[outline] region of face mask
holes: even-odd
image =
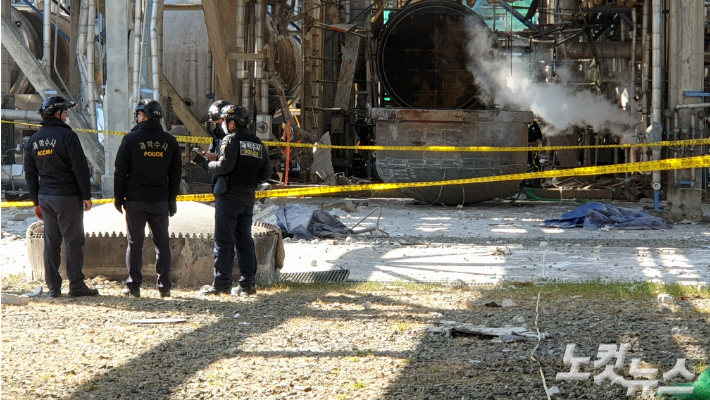
[[[226,134],[229,132],[228,127],[226,119],[224,122],[223,120],[221,127],[222,127],[222,131]]]
[[[220,125],[216,125],[215,133],[215,137],[218,139],[222,139],[225,135],[225,133],[223,129],[222,124],[218,124]]]
[[[69,117],[67,117],[64,122],[65,124],[69,125],[71,122]]]

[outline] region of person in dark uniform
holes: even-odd
[[[170,280],[171,258],[168,229],[169,219],[177,212],[176,199],[178,194],[182,171],[181,154],[176,139],[162,129],[160,122],[162,111],[160,104],[152,100],[142,100],[135,109],[135,120],[137,124],[123,139],[116,156],[114,178],[115,207],[120,212],[126,211],[127,239],[126,261],[128,269],[128,277],[123,294],[130,297],[140,297],[140,287],[142,283],[142,253],[146,222],[150,228],[152,238],[155,245],[156,257],[157,287],[161,297],[170,297],[171,284]]]
[[[213,102],[208,111],[211,120],[215,123],[215,127],[212,133],[213,139],[208,149],[208,153],[219,153],[220,145],[222,140],[226,134],[222,128],[222,124],[223,120],[221,116],[221,109],[228,105],[232,105],[232,103],[225,100],[218,100]]]
[[[236,245],[240,275],[239,285],[234,293],[250,295],[256,294],[255,285],[255,276],[257,268],[256,254],[251,233],[256,187],[270,177],[272,172],[267,149],[261,142],[247,127],[251,120],[246,109],[238,105],[228,105],[222,108],[221,115],[223,119],[222,127],[227,134],[223,139],[218,154],[212,153],[204,154],[207,159],[202,166],[218,177],[214,192],[216,197],[215,208],[215,237],[214,252],[215,260],[213,284],[205,286],[200,290],[200,294],[209,294],[230,293],[232,288],[234,249]]]
[[[61,261],[61,246],[63,239],[66,247],[66,273],[70,283],[69,296],[94,296],[99,294],[98,290],[87,287],[84,281],[83,268],[83,250],[85,243],[83,220],[83,213],[90,210],[92,206],[91,197],[90,172],[86,158],[77,135],[66,123],[69,109],[76,105],[62,97],[54,96],[44,100],[39,112],[42,117],[41,127],[29,140],[25,149],[24,165],[25,175],[36,216],[44,222],[44,253],[45,279],[51,297],[59,297],[61,293],[62,278],[59,273]]]

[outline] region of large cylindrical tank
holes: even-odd
[[[18,29],[20,36],[29,49],[37,59],[42,59],[43,55],[43,18],[29,8],[19,8],[13,7],[11,13],[12,21]],[[71,55],[70,52],[69,41],[60,34],[57,44],[57,58],[56,62],[60,77],[67,83],[69,73],[69,63]],[[11,68],[11,88],[10,92],[13,94],[25,94],[36,93],[32,85],[14,61],[13,60]],[[60,14],[59,19],[59,30],[68,35],[70,31],[70,23],[68,18],[65,14]],[[52,57],[54,53],[55,33],[54,23],[56,22],[56,15],[52,15],[52,50]],[[59,87],[63,87],[62,86],[53,67],[51,67],[52,78]]]
[[[374,108],[372,112],[378,145],[389,146],[481,146],[501,147],[506,146],[527,146],[527,128],[533,117],[532,112],[522,112],[495,110],[441,110]],[[385,182],[429,182],[522,173],[527,171],[527,152],[432,152],[410,151],[377,151],[376,165],[378,173]],[[454,205],[475,203],[513,194],[518,189],[519,181],[501,182],[402,189],[404,194],[430,204]]]
[[[388,22],[379,40],[377,56],[377,65],[379,78],[386,92],[394,102],[403,107],[434,109],[455,109],[484,108],[477,96],[479,91],[473,75],[467,68],[468,58],[466,43],[468,39],[467,28],[468,24],[475,24],[485,27],[485,23],[469,8],[455,2],[436,0],[426,0],[402,9]]]

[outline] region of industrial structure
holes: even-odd
[[[2,121],[38,122],[36,111],[44,96],[61,93],[81,105],[69,117],[74,128],[126,132],[132,127],[133,108],[143,98],[158,99],[166,110],[165,129],[176,135],[209,136],[208,106],[218,98],[244,105],[253,115],[258,136],[265,140],[346,145],[431,146],[529,146],[528,127],[537,117],[548,145],[575,145],[654,142],[708,137],[705,99],[709,97],[706,58],[708,7],[703,0],[468,0],[462,3],[444,0],[77,0],[2,0]],[[436,181],[524,172],[535,167],[524,153],[453,153],[338,150],[314,155],[312,149],[271,147],[273,168],[283,181],[298,184],[339,183],[338,175],[367,181],[404,182]],[[478,65],[487,60],[500,60],[511,69],[526,71],[528,81],[548,87],[566,88],[564,93],[588,93],[626,116],[602,127],[585,118],[568,118],[575,123],[561,123],[527,105],[502,101]],[[704,168],[616,177],[667,200],[669,220],[702,220],[701,202],[707,189],[708,173]],[[554,169],[706,155],[706,145],[588,150],[551,153],[538,168]],[[92,168],[96,197],[112,197],[113,164],[121,135],[80,131],[80,139]],[[6,200],[22,197],[24,190],[21,147],[36,126],[2,123],[2,181]],[[501,182],[480,186],[468,185],[404,190],[406,194],[431,204],[465,204],[513,194],[519,183]],[[189,164],[191,145],[185,145],[185,192],[210,192],[209,177]],[[494,40],[490,52],[472,52],[470,31],[483,28]],[[584,110],[570,108],[563,112],[572,115]]]

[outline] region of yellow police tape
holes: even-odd
[[[696,168],[710,168],[710,156],[699,156],[697,157],[682,158],[604,166],[585,167],[563,170],[556,170],[485,177],[429,182],[399,183],[383,183],[341,186],[326,186],[260,191],[256,193],[256,198],[290,197],[301,196],[334,194],[338,193],[362,191],[378,191],[408,188],[485,183],[504,181],[516,181],[531,179],[609,174]],[[178,195],[178,201],[213,201],[215,197],[211,194]],[[2,202],[1,207],[24,207],[33,206],[32,202]],[[91,201],[95,204],[113,203],[113,199],[99,199]]]
[[[329,145],[318,143],[303,143],[268,141],[262,141],[266,146],[277,147],[339,149],[369,151],[421,151],[444,152],[531,152],[587,149],[660,147],[679,146],[710,145],[710,138],[704,139],[692,139],[646,143],[598,145],[560,146],[530,147],[496,147],[474,146],[463,147],[451,146],[357,146]],[[213,139],[209,137],[175,135],[177,142],[200,144],[210,144]],[[81,132],[117,135],[125,136],[128,132],[76,128],[74,131]],[[38,127],[42,125],[1,120],[2,123],[7,123]]]

